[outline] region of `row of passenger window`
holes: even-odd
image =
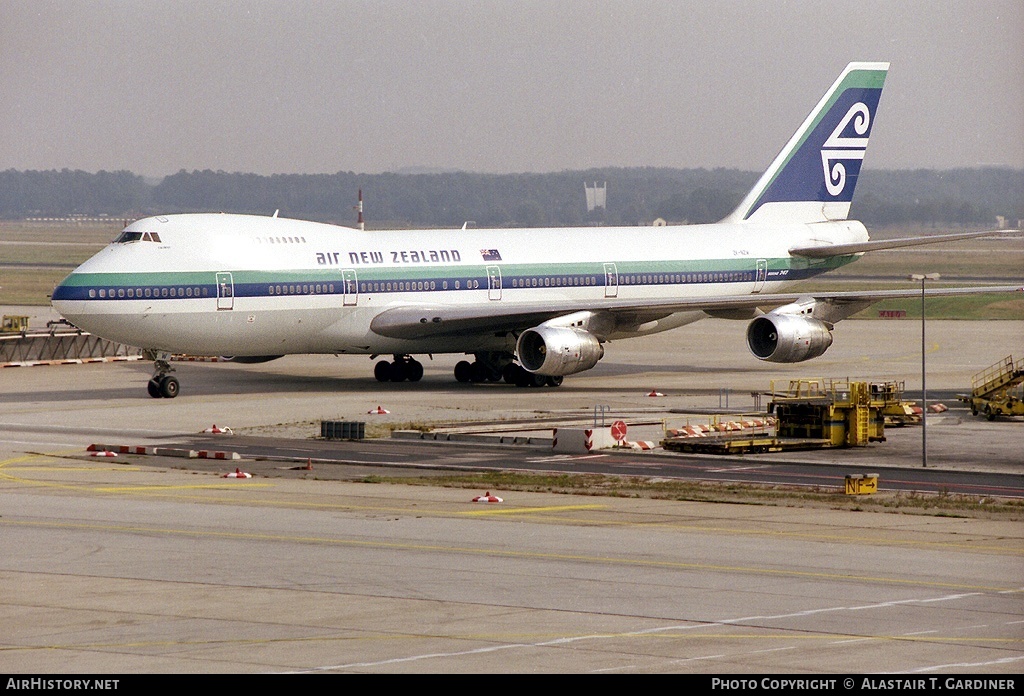
[[[620,274],[617,281],[622,285],[678,283],[723,282],[753,280],[753,274],[748,272],[731,272],[725,273],[671,274]],[[126,299],[193,297],[209,297],[208,287],[165,287],[89,289],[89,298],[112,298]],[[379,292],[476,289],[480,288],[480,281],[476,279],[450,281],[420,281],[362,282],[359,287],[361,292]],[[596,276],[553,277],[511,279],[511,286],[517,288],[544,287],[593,286],[599,281]],[[333,283],[318,284],[285,284],[268,286],[268,295],[319,294],[332,294],[336,291]],[[230,295],[230,291],[225,289],[224,296]]]
[[[274,285],[268,286],[268,294],[274,295],[314,294],[334,293],[335,289],[334,284],[289,284],[287,285]]]
[[[209,297],[209,289],[205,287],[150,287],[140,288],[128,288],[90,289],[88,294],[90,299],[98,298],[103,299],[111,298],[126,299],[162,298],[173,297]]]
[[[644,285],[648,284],[724,282],[745,281],[754,280],[754,272],[740,271],[734,272],[700,273],[670,274],[619,274],[619,284],[628,285],[639,284]]]

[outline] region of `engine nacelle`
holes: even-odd
[[[789,363],[804,361],[821,355],[829,348],[833,340],[829,326],[824,322],[815,318],[770,312],[753,320],[747,327],[747,343],[752,353],[759,359],[772,362]]]
[[[594,335],[584,330],[564,327],[542,325],[523,332],[517,341],[517,354],[521,365],[529,372],[549,376],[562,376],[576,373],[593,368],[604,355],[604,347]]]

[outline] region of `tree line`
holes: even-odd
[[[79,170],[0,171],[0,219],[81,215],[132,219],[152,214],[183,212],[227,212],[268,214],[280,209],[281,216],[355,225],[357,192],[363,191],[367,227],[459,227],[468,222],[476,226],[572,226],[592,224],[621,225],[649,224],[659,217],[671,223],[715,222],[729,213],[756,182],[758,173],[727,169],[605,168],[551,173],[487,174],[462,172],[357,174],[353,173],[263,175],[206,170],[180,171],[154,183],[128,171],[87,173]],[[1024,216],[1024,170],[999,168],[943,170],[863,170],[850,215],[872,225],[994,225],[999,215],[1014,223]],[[587,211],[584,184],[608,185],[606,207]]]

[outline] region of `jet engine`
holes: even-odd
[[[829,348],[833,340],[829,324],[816,318],[774,312],[770,312],[755,319],[747,326],[747,343],[752,353],[759,359],[772,362],[788,363],[799,362],[820,356]]]
[[[517,354],[522,367],[531,373],[549,376],[563,376],[591,369],[604,356],[604,349],[598,338],[587,331],[576,328],[542,325],[522,332],[517,343]]]

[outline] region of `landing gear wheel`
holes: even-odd
[[[406,365],[407,377],[410,382],[416,382],[420,381],[423,375],[424,371],[422,364],[415,360],[410,360]]]
[[[546,382],[547,386],[552,387],[557,387],[561,385],[565,377],[558,375],[560,376],[550,376],[546,378]]]
[[[378,382],[387,382],[391,381],[392,367],[390,361],[382,360],[375,364],[374,371],[374,375]]]
[[[403,382],[408,376],[407,363],[397,360],[391,364],[391,382]]]
[[[533,376],[528,372],[524,368],[520,373],[516,375],[515,383],[516,387],[524,388],[531,386]]]
[[[178,395],[180,388],[179,382],[174,376],[167,375],[160,379],[159,388],[161,396],[165,398],[174,398]]]
[[[467,383],[471,381],[473,372],[472,365],[467,361],[464,360],[457,363],[454,369],[454,375],[457,381],[463,383]]]
[[[159,379],[155,378],[150,379],[147,385],[147,389],[150,396],[154,398],[162,398],[160,383]]]
[[[480,361],[476,361],[471,364],[471,381],[477,383],[488,381],[489,371],[486,365]]]

